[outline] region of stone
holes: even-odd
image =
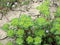
[[[49,33],[49,30],[46,30],[46,33]]]
[[[1,29],[0,30],[0,39],[5,39],[3,38],[7,37],[7,33]]]
[[[34,21],[37,17],[38,16],[31,16],[31,17]]]

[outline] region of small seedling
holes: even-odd
[[[6,31],[9,30],[9,24],[4,24],[2,28],[2,29]]]
[[[40,28],[48,24],[48,22],[45,18],[41,17],[40,17],[35,20],[35,24],[38,26],[40,26]]]
[[[37,6],[37,8],[40,12],[41,15],[42,13],[45,17],[49,17],[50,15],[49,6],[50,2],[51,1],[47,0],[44,2],[39,6]]]
[[[17,45],[23,45],[24,42],[22,38],[17,38],[16,41]]]
[[[14,30],[8,30],[7,33],[8,37],[14,37]]]
[[[11,20],[11,25],[13,26],[17,26],[18,24],[18,18],[15,18]]]
[[[40,36],[41,37],[45,35],[45,31],[43,30],[35,30],[34,34],[36,35],[34,36]]]
[[[33,42],[33,38],[30,36],[28,36],[26,40],[28,44],[34,43]]]
[[[34,40],[34,44],[36,45],[40,45],[42,40],[41,39],[40,37],[35,37]]]
[[[17,37],[22,37],[23,39],[24,34],[24,30],[22,29],[20,29],[17,31],[16,32]]]

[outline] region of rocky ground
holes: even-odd
[[[1,28],[3,26],[3,24],[10,22],[12,18],[13,19],[13,18],[19,18],[20,15],[22,14],[27,14],[30,15],[32,17],[32,19],[35,19],[39,15],[39,11],[36,8],[38,5],[42,4],[42,3],[44,0],[34,0],[30,2],[28,5],[18,6],[15,9],[13,8],[14,11],[11,10],[8,12],[7,13],[6,16],[4,16],[2,17],[2,20],[0,20],[0,42],[2,42],[3,43],[3,45],[5,45],[9,40],[13,40],[9,38],[6,38],[7,36],[6,32],[5,32]],[[59,5],[59,3],[58,4],[56,0],[51,0],[51,4],[50,4],[50,11],[51,12],[50,14],[52,19],[55,17],[53,16],[55,11],[56,11],[56,5],[53,5],[53,1],[55,1],[54,3],[56,4]],[[1,18],[2,14],[0,14],[0,18]],[[4,39],[5,38],[5,39]],[[4,43],[3,42],[4,42]]]

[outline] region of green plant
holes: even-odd
[[[37,6],[37,8],[40,12],[42,14],[46,17],[49,17],[50,13],[49,8],[50,1],[48,0],[44,1],[40,6]]]
[[[22,38],[17,38],[16,41],[17,45],[23,45],[24,41]]]
[[[49,43],[52,43],[53,39],[49,37],[48,40]]]
[[[7,33],[8,37],[14,37],[14,30],[8,30]]]
[[[41,39],[41,38],[37,36],[37,37],[34,38],[34,44],[36,45],[40,45],[42,40]]]
[[[23,37],[24,33],[24,30],[20,29],[18,31],[17,29],[16,35],[19,37]]]
[[[18,18],[15,18],[11,20],[11,25],[13,26],[17,26],[18,24]]]
[[[58,17],[60,17],[60,6],[59,6],[56,11],[56,12],[55,16]]]
[[[36,19],[35,22],[36,25],[42,27],[48,24],[48,22],[44,17],[40,17]]]
[[[50,4],[50,0],[45,0],[44,3],[45,5],[49,6]]]
[[[5,44],[8,45],[12,45],[14,44],[10,41],[9,41]]]
[[[28,36],[26,40],[28,44],[34,43],[33,42],[33,38],[30,36]]]
[[[52,33],[56,34],[60,34],[60,24],[56,23],[52,29],[51,30]]]
[[[35,30],[34,32],[35,36],[40,36],[41,37],[45,35],[45,31],[43,30]]]
[[[2,28],[3,30],[7,31],[9,28],[9,24],[4,24]]]
[[[60,19],[59,21],[60,18],[56,18],[53,24],[53,27],[51,28],[51,32],[55,34],[60,34]]]
[[[55,18],[51,23],[49,19],[48,21],[45,17],[41,17],[43,16],[37,18],[34,20],[31,19],[31,17],[24,14],[22,15],[18,18],[16,18],[12,19],[10,23],[8,24],[4,24],[2,28],[5,30],[6,30],[8,37],[16,39],[14,40],[16,45],[54,45],[57,43],[55,43],[58,39],[58,37],[55,42],[56,35],[57,34],[59,34],[60,36],[60,18]],[[47,32],[47,33],[46,34],[46,32]],[[44,44],[42,44],[42,43],[43,43]],[[47,44],[47,43],[48,43],[49,44]],[[54,44],[53,44],[53,43],[54,43]]]
[[[60,36],[56,36],[56,40],[58,45],[60,45]]]
[[[20,27],[25,28],[23,29],[27,29],[32,26],[33,26],[33,22],[30,16],[28,16],[24,14],[21,16],[20,15],[19,23]]]

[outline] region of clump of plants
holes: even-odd
[[[39,13],[44,15],[41,15],[48,18],[50,16],[50,12],[49,8],[50,4],[50,0],[46,0],[39,6],[37,6],[37,9],[41,12]]]
[[[15,41],[16,45],[42,45],[42,41],[43,42],[45,42],[43,44],[45,44],[47,40],[46,38],[49,37],[50,40],[50,37],[52,41],[51,42],[53,41],[51,37],[47,36],[50,34],[46,34],[46,30],[49,28],[47,28],[50,23],[51,22],[47,21],[47,19],[43,17],[40,17],[34,20],[31,19],[31,16],[25,15],[27,14],[23,14],[19,17],[21,18],[16,18],[12,19],[10,23],[6,24],[3,25],[2,29],[7,32],[7,36],[11,38],[15,38]],[[49,30],[48,29],[48,31],[49,31]],[[44,40],[43,41],[43,39],[44,39]]]
[[[40,10],[40,13],[44,14],[41,16],[36,18],[35,20],[32,20],[31,16],[28,16],[29,15],[23,14],[19,18],[15,18],[11,20],[10,23],[7,23],[3,25],[2,29],[7,32],[7,35],[9,38],[12,38],[15,39],[14,42],[9,42],[7,43],[8,45],[14,45],[15,43],[16,45],[60,45],[60,17],[58,16],[59,15],[59,10],[60,8],[58,8],[58,10],[56,11],[56,16],[55,16],[54,20],[50,21],[50,19],[48,20],[48,18],[51,18],[49,16],[50,15],[50,11],[49,11],[49,4],[50,4],[50,1],[49,0],[47,0],[40,6],[37,7],[38,10]],[[44,16],[43,16],[44,15]],[[46,18],[47,17],[47,18]]]

